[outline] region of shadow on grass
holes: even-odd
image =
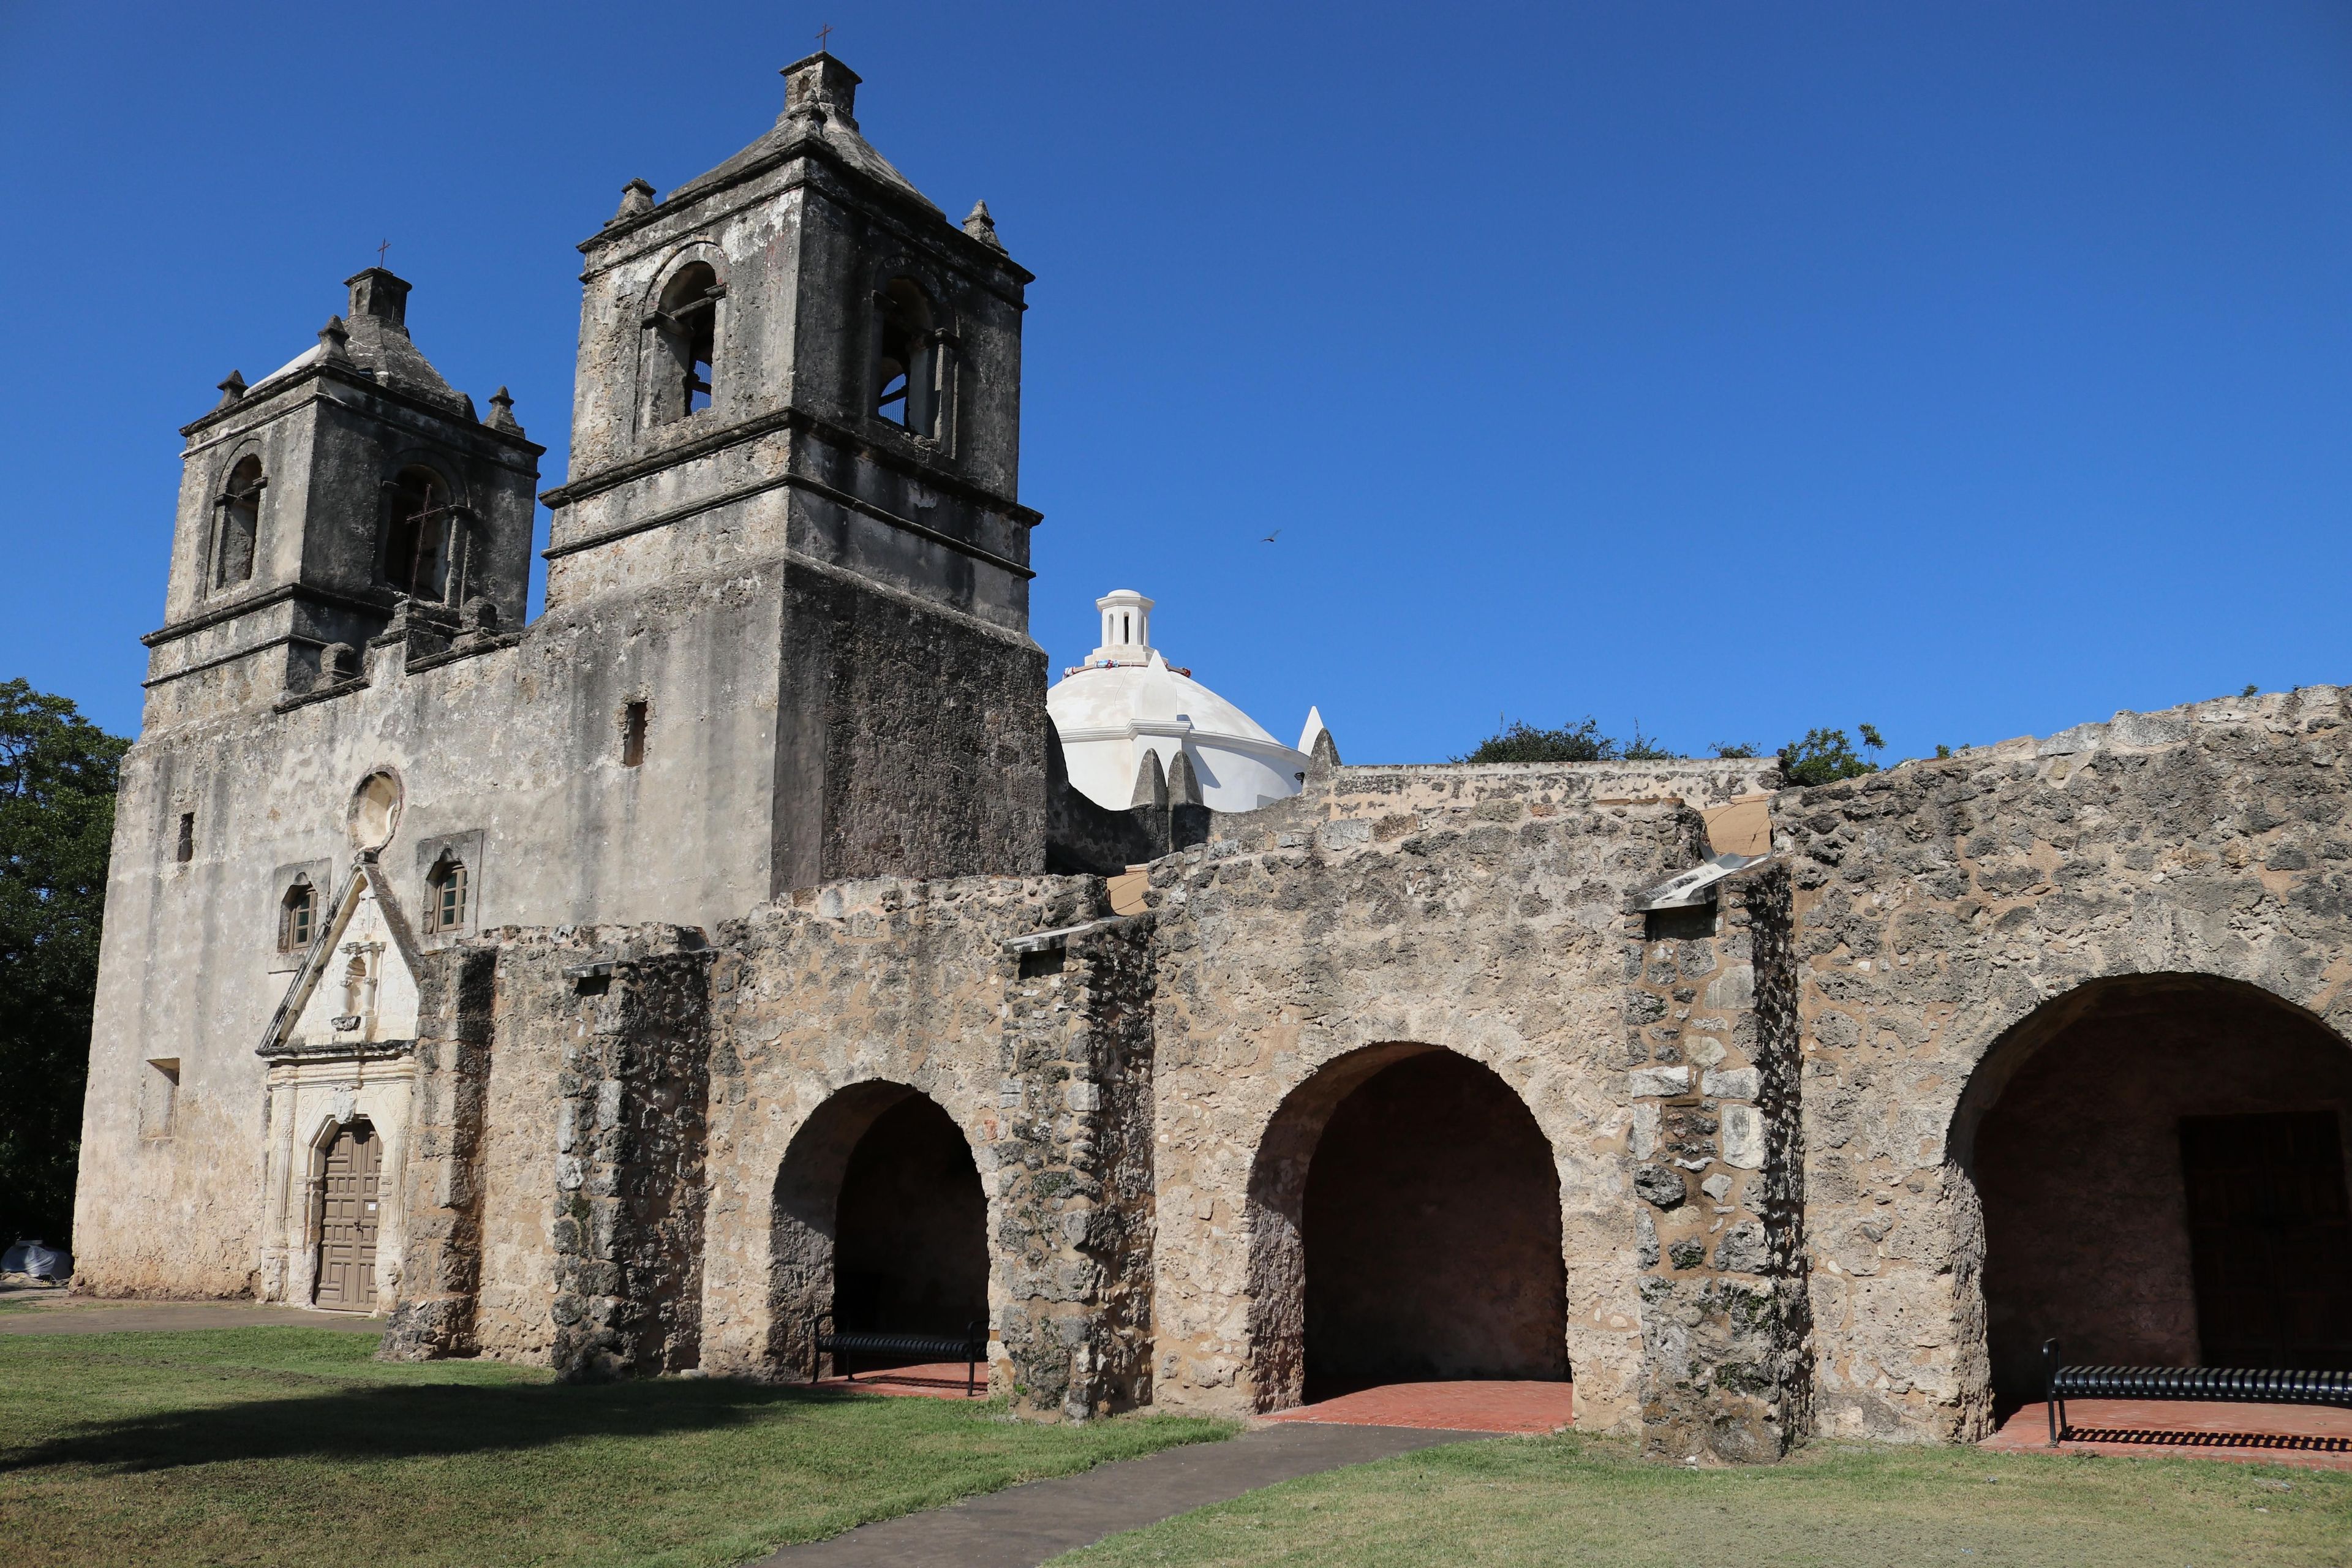
[[[656,1436],[738,1426],[784,1410],[805,1412],[863,1396],[826,1391],[715,1380],[667,1381],[593,1385],[428,1385],[362,1387],[303,1397],[233,1403],[110,1422],[32,1446],[0,1451],[0,1474],[67,1464],[142,1472],[236,1460],[310,1458],[359,1461],[446,1456],[538,1447],[583,1436]]]

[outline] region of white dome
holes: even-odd
[[[1137,778],[1147,752],[1159,753],[1163,772],[1171,772],[1179,753],[1190,757],[1206,805],[1218,811],[1244,812],[1298,793],[1309,763],[1306,752],[1282,743],[1235,706],[1168,663],[1149,643],[1149,614],[1154,601],[1121,589],[1097,602],[1104,618],[1105,643],[1048,691],[1047,702],[1074,787],[1107,809],[1122,810],[1132,805]]]

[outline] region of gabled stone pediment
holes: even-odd
[[[263,1057],[370,1054],[413,1043],[416,1033],[420,949],[385,876],[371,858],[356,863],[337,891],[320,930],[257,1050]]]

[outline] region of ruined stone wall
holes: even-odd
[[[809,1321],[830,1309],[830,1228],[838,1170],[806,1189],[804,1210],[778,1213],[779,1178],[797,1143],[800,1162],[845,1159],[863,1128],[891,1096],[910,1089],[927,1095],[952,1117],[971,1144],[989,1205],[992,1237],[1003,1224],[1006,1131],[1021,1104],[1006,1101],[1003,1006],[1016,962],[1005,943],[1016,936],[1076,924],[1103,913],[1100,881],[1090,879],[973,879],[929,883],[886,880],[829,885],[725,924],[716,934],[702,1327],[702,1363],[712,1372],[785,1378],[807,1373]],[[1003,1247],[992,1241],[991,1311],[1001,1316],[1010,1298]],[[850,1107],[854,1117],[835,1128],[827,1107]]]
[[[1658,1457],[1749,1462],[1778,1458],[1806,1435],[1811,1352],[1803,1281],[1797,1044],[1787,951],[1787,879],[1771,868],[1719,885],[1715,903],[1630,916],[1627,928],[1626,1055],[1646,1064],[1632,1069],[1633,1190],[1643,1205],[1634,1216],[1643,1268],[1643,1433],[1645,1450]]]
[[[1791,879],[1796,1008],[1803,1037],[1805,1195],[1814,1321],[1816,1425],[1824,1434],[1951,1440],[1981,1436],[1992,1415],[1983,1289],[1985,1230],[1974,1177],[1974,1127],[2039,1039],[2037,1013],[2094,979],[2154,975],[2212,975],[2263,990],[2346,1037],[2352,1022],[2352,835],[2347,835],[2346,713],[2338,689],[2315,688],[2116,720],[1780,796],[1775,809]]]
[[[404,1258],[378,1260],[378,1279],[392,1279],[397,1302],[380,1354],[390,1360],[427,1360],[478,1352],[476,1316],[481,1277],[488,1089],[494,1027],[497,954],[494,950],[472,946],[434,956],[420,981],[419,1030],[406,1156],[394,1176],[405,1218]]]
[[[999,1322],[1016,1408],[1078,1419],[1129,1408],[1151,1399],[1154,1185],[1151,921],[1137,917],[1105,920],[1017,942],[1004,1030],[1004,1072],[998,1099],[1004,1116],[996,1152],[1000,1215],[991,1234],[1004,1255],[1007,1304]]]
[[[1631,1430],[1638,1418],[1643,1348],[1638,1258],[1626,1148],[1633,1096],[1623,1017],[1622,902],[1629,893],[1691,863],[1685,809],[1757,792],[1758,763],[1342,769],[1266,812],[1216,818],[1217,838],[1155,865],[1159,1142],[1155,1401],[1164,1406],[1242,1413],[1295,1403],[1304,1387],[1300,1204],[1320,1126],[1350,1082],[1413,1047],[1446,1048],[1491,1068],[1528,1106],[1559,1167],[1569,1351],[1583,1420],[1603,1430]]]
[[[619,951],[565,971],[576,992],[593,1000],[593,1019],[564,1045],[555,1138],[553,1363],[561,1376],[586,1380],[692,1369],[699,1365],[702,1237],[709,1074],[709,953],[698,933],[656,930],[621,938]]]

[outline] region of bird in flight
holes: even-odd
[[[1261,542],[1269,543],[1274,542],[1281,531],[1277,529],[1263,538]]]

